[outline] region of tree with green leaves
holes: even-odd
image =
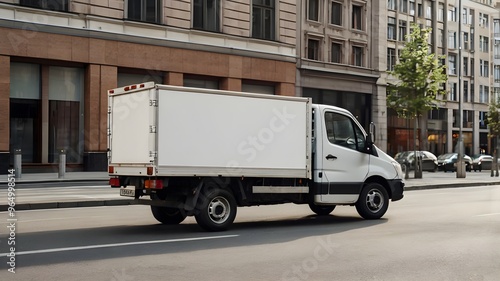
[[[487,119],[489,131],[488,137],[494,141],[493,158],[493,163],[491,171],[491,176],[493,176],[496,170],[495,176],[499,177],[498,164],[498,151],[499,147],[500,125],[500,99],[495,102],[490,103]]]
[[[446,66],[440,64],[439,59],[444,58],[430,52],[428,42],[429,33],[432,32],[430,28],[422,29],[416,24],[411,24],[411,32],[407,37],[406,43],[399,57],[399,62],[394,66],[394,70],[389,72],[397,82],[388,85],[387,106],[395,110],[400,118],[414,119],[414,148],[416,156],[416,135],[419,118],[421,118],[430,110],[437,107],[437,98],[438,94],[446,94],[440,86],[447,81]],[[415,177],[421,177],[421,165],[415,165]]]

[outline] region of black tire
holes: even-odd
[[[386,212],[388,208],[389,202],[389,197],[387,192],[385,188],[381,185],[377,183],[369,183],[364,186],[359,198],[355,205],[358,212],[360,216],[366,219],[378,219],[382,217]]]
[[[177,208],[164,207],[156,206],[151,206],[151,209],[152,213],[156,220],[157,220],[163,224],[169,225],[173,225],[181,223],[186,217],[186,213]]]
[[[310,203],[309,206],[311,210],[315,213],[320,216],[324,216],[328,215],[334,210],[336,206],[334,205],[330,205],[326,206],[316,205],[312,203]]]
[[[202,195],[199,199],[196,207],[197,211],[195,218],[199,226],[209,231],[223,231],[228,229],[228,228],[233,222],[236,216],[237,208],[236,200],[230,191],[218,188],[210,190]]]

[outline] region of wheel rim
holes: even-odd
[[[230,214],[230,204],[228,200],[226,198],[218,196],[219,197],[216,197],[209,203],[208,208],[208,214],[211,221],[217,224],[221,224],[225,222],[229,218]]]
[[[376,189],[372,189],[367,193],[366,200],[366,205],[371,212],[375,213],[381,210],[384,206],[384,197],[382,193],[378,190]]]

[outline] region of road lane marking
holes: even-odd
[[[479,217],[486,216],[500,215],[500,213],[489,213],[487,214],[475,215]]]
[[[71,251],[93,249],[105,248],[126,246],[165,243],[181,242],[194,241],[204,240],[217,239],[230,238],[237,237],[240,235],[226,235],[222,236],[201,237],[193,238],[187,238],[171,239],[163,240],[143,241],[120,243],[106,244],[71,247],[59,248],[39,250],[28,251],[24,251],[16,252],[16,255],[27,255],[34,254],[49,253]],[[6,257],[8,253],[0,253],[0,257]]]

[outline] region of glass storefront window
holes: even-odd
[[[49,69],[49,130],[48,134],[49,138],[48,159],[48,163],[53,163],[58,162],[59,151],[63,148],[66,152],[66,163],[82,163],[84,145],[83,102],[82,100],[84,92],[84,73],[83,69],[77,68],[51,66]]]
[[[22,154],[22,163],[31,163],[40,162],[41,158],[40,134],[41,128],[41,104],[40,100],[41,96],[41,83],[40,66],[35,64],[11,62],[10,93],[10,149],[11,155],[10,164],[13,164],[14,151],[21,148]]]

